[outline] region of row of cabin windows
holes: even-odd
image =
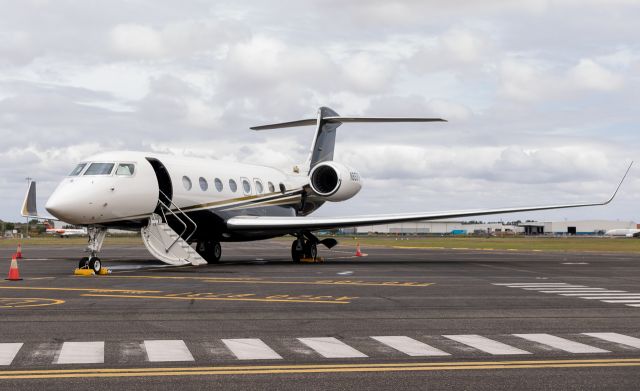
[[[242,179],[241,184],[245,194],[250,194],[252,190],[251,185],[248,179]],[[184,188],[189,192],[193,187],[191,179],[187,176],[183,176],[182,181]],[[262,194],[264,191],[264,187],[262,181],[257,179],[254,181],[256,194]],[[218,192],[222,192],[224,189],[223,181],[218,178],[214,178],[214,186]],[[207,180],[203,177],[199,177],[199,186],[202,191],[207,191],[209,187]],[[237,192],[238,186],[234,179],[229,179],[228,184],[231,192]],[[271,193],[275,192],[275,187],[273,183],[269,181],[267,184],[268,189]]]

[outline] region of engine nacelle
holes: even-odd
[[[360,174],[355,170],[344,165],[333,161],[328,161],[317,164],[311,171],[309,176],[311,188],[316,195],[327,201],[343,201],[351,198],[357,194],[361,189],[362,185]]]

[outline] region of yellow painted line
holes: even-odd
[[[109,289],[87,288],[70,288],[48,287],[34,287],[12,286],[0,286],[0,289],[30,290],[39,290],[62,291],[76,291],[99,292],[111,292],[134,293],[159,293],[163,291],[151,290],[117,289]]]
[[[416,287],[421,286],[421,287],[433,285],[433,283],[407,282],[389,281],[377,282],[373,282],[346,280],[326,280],[304,281],[279,281],[243,278],[235,279],[231,278],[203,277],[185,277],[163,276],[112,276],[106,276],[107,278],[160,279],[194,279],[205,282],[214,283],[240,283],[263,284],[279,284],[302,285],[343,285],[366,286],[398,286],[407,287],[405,286]]]
[[[0,308],[13,308],[32,307],[54,305],[66,303],[64,300],[43,298],[0,298]],[[41,303],[37,304],[39,300]]]
[[[334,304],[349,304],[349,301],[340,301],[312,300],[280,299],[254,298],[208,297],[188,297],[166,296],[158,296],[142,295],[138,296],[134,295],[120,295],[98,294],[83,294],[80,296],[101,297],[124,298],[153,299],[194,300],[221,301],[241,301],[264,302],[276,302],[299,303],[311,303]]]
[[[183,376],[222,375],[290,374],[299,373],[329,373],[431,371],[470,370],[513,369],[560,368],[617,367],[630,367],[640,366],[640,359],[608,359],[604,360],[551,360],[529,361],[508,361],[428,363],[376,364],[297,365],[261,366],[186,367],[154,368],[120,368],[103,369],[97,368],[61,370],[42,370],[0,371],[0,379],[28,379],[83,378]]]

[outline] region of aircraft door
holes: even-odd
[[[159,191],[158,199],[169,206],[173,196],[173,189],[171,179],[169,174],[165,166],[157,159],[148,157],[147,159],[153,168],[158,181]]]

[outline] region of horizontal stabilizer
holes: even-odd
[[[354,117],[332,116],[324,117],[321,119],[327,123],[380,123],[403,122],[446,122],[446,120],[439,118],[388,117]],[[294,127],[316,125],[317,123],[317,119],[305,119],[301,120],[251,127],[252,130],[266,130],[273,129]]]

